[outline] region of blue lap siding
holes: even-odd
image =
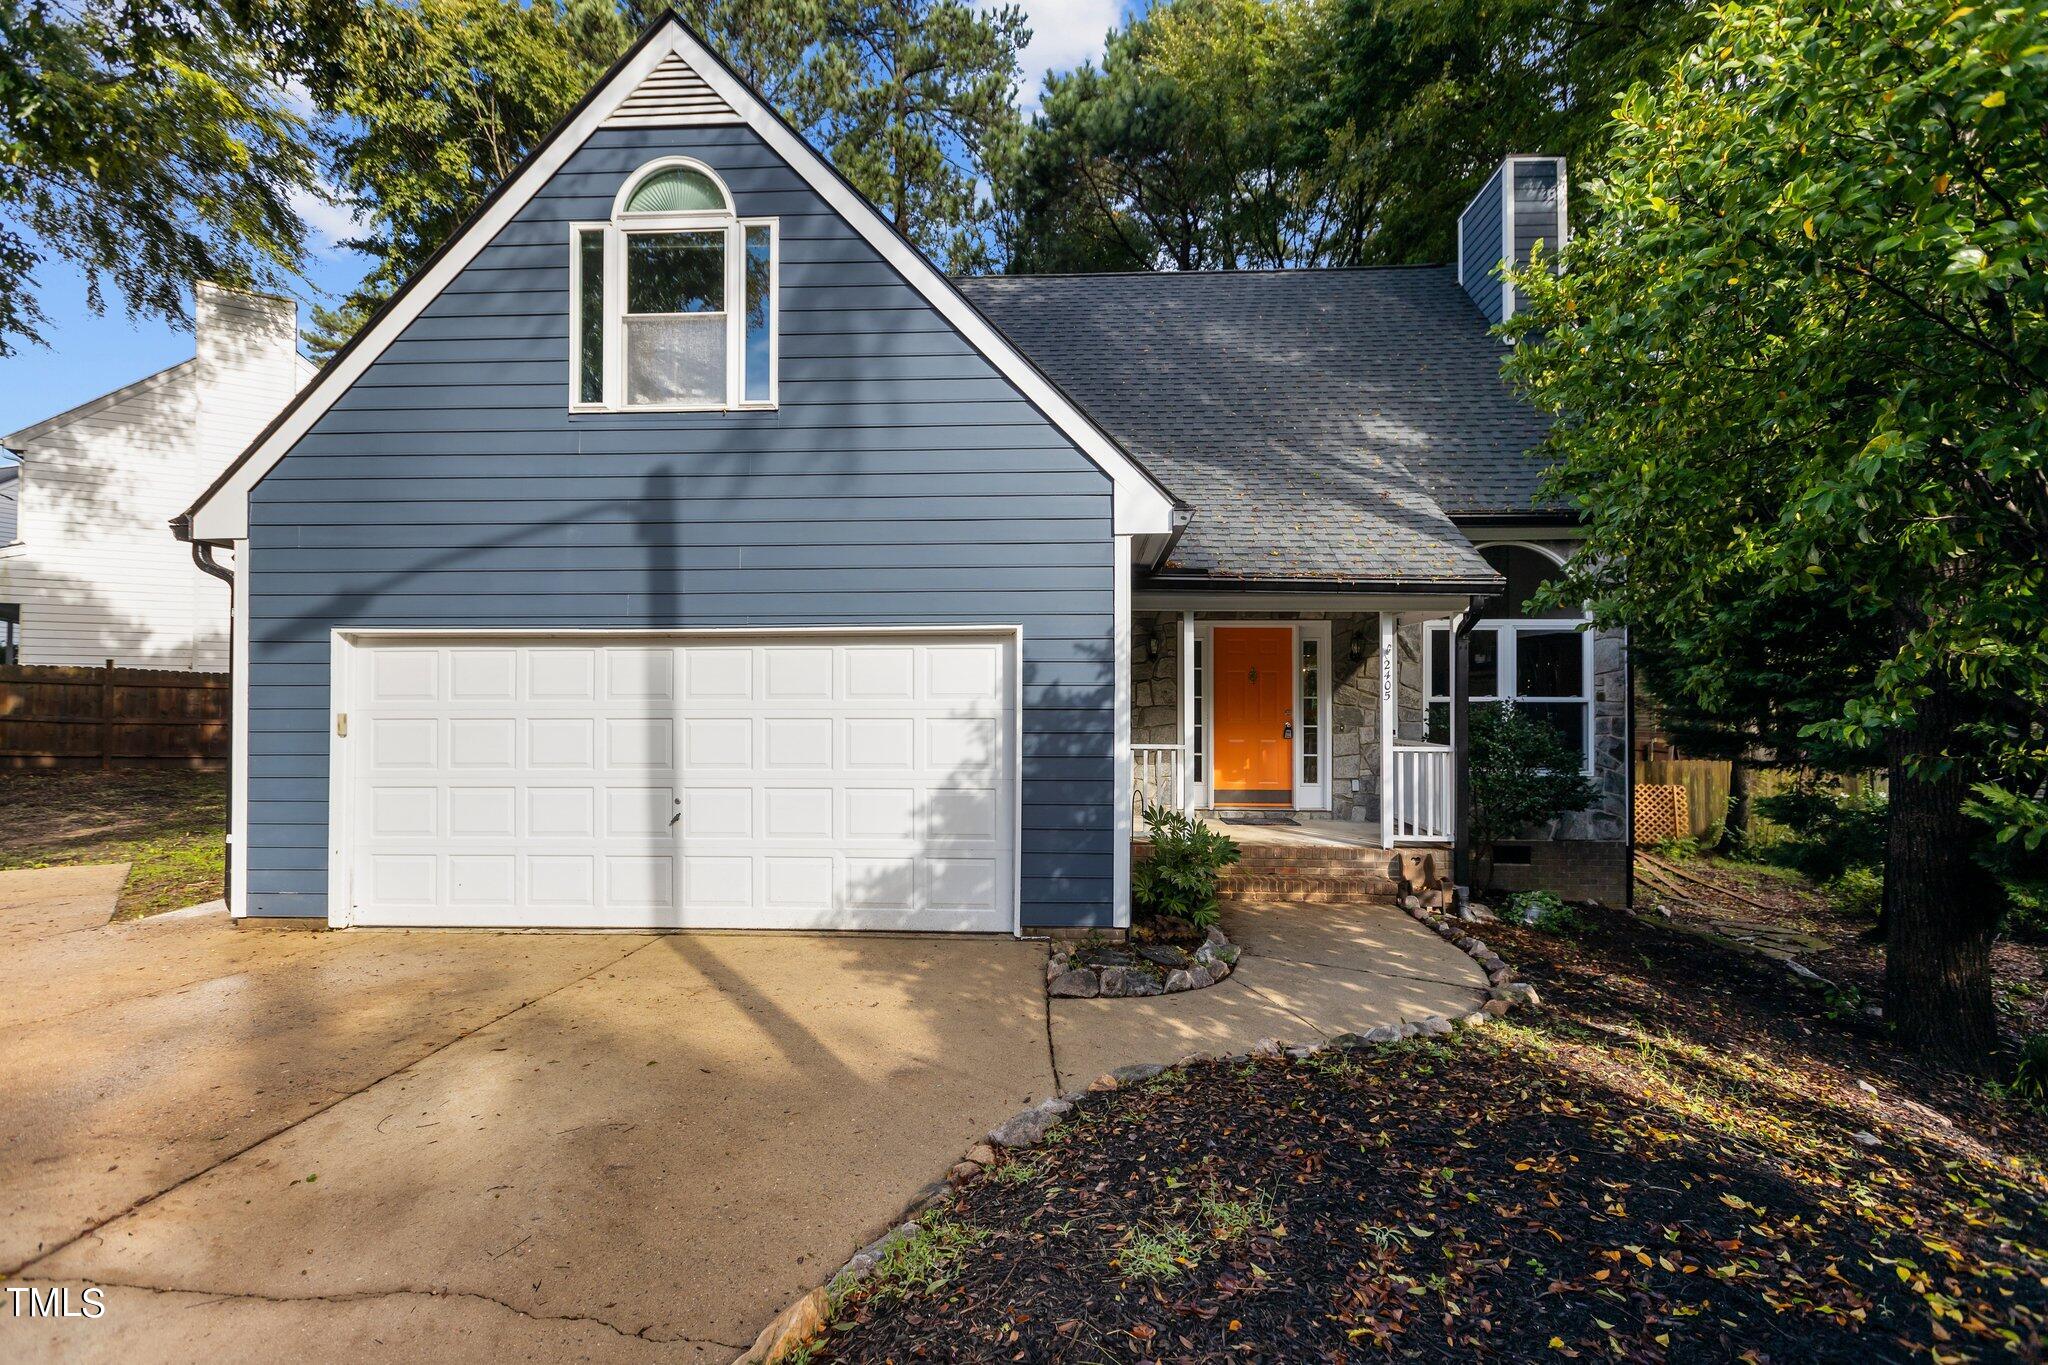
[[[340,398],[253,492],[243,580],[250,607],[248,911],[256,916],[326,915],[329,631],[350,626],[497,628],[815,626],[990,623],[1023,627],[1023,922],[1044,927],[1111,923],[1113,836],[1113,546],[1110,482],[748,128],[600,130]],[[568,411],[568,223],[603,220],[623,179],[653,156],[694,155],[723,176],[743,216],[781,219],[781,407],[768,413],[571,415]]]

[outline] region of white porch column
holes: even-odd
[[[1193,769],[1196,713],[1194,649],[1195,645],[1195,620],[1193,611],[1182,611],[1180,618],[1180,634],[1179,741],[1181,748],[1179,791],[1179,806],[1184,812],[1194,808],[1194,793],[1198,778]]]
[[[1131,579],[1132,537],[1126,533],[1114,536],[1113,575],[1114,696],[1113,745],[1114,814],[1113,879],[1113,928],[1129,928],[1131,914],[1131,845],[1134,834],[1133,788],[1133,756],[1131,744],[1132,660]]]
[[[1395,616],[1382,611],[1379,615],[1380,705],[1379,709],[1380,751],[1379,783],[1382,847],[1390,850],[1394,845],[1395,816],[1392,808],[1394,751],[1398,697],[1398,669]]]

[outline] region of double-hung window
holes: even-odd
[[[1582,611],[1535,609],[1528,600],[1538,587],[1558,572],[1558,563],[1540,551],[1521,545],[1484,546],[1482,556],[1508,580],[1508,591],[1495,610],[1483,613],[1471,631],[1470,702],[1475,705],[1511,702],[1520,712],[1547,723],[1579,758],[1585,771],[1591,772],[1592,638]],[[1453,639],[1448,626],[1432,625],[1426,636],[1426,690],[1429,741],[1448,743]]]
[[[777,400],[777,222],[737,217],[729,191],[708,168],[683,158],[664,158],[643,168],[620,190],[609,222],[575,224],[571,240],[571,408],[580,411],[655,410],[717,410],[773,407]]]

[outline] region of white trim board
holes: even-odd
[[[1133,609],[1140,611],[1258,612],[1329,612],[1339,614],[1364,614],[1392,610],[1423,615],[1439,615],[1466,609],[1472,597],[1487,596],[1486,589],[1475,587],[1469,595],[1311,592],[1156,591],[1140,586],[1133,591]]]
[[[795,131],[761,101],[671,11],[658,18],[638,47],[589,98],[572,120],[547,142],[417,278],[408,284],[360,338],[332,361],[300,398],[189,511],[193,539],[222,542],[247,536],[249,492],[475,258],[668,56],[678,53],[735,112],[924,299],[1113,481],[1115,530],[1129,534],[1169,534],[1175,503],[1122,448],[1040,372]]]

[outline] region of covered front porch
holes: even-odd
[[[1456,832],[1456,732],[1450,649],[1453,623],[1466,600],[1396,601],[1372,610],[1289,605],[1260,610],[1229,606],[1173,606],[1141,599],[1132,617],[1130,665],[1133,821],[1143,838],[1147,805],[1200,813],[1243,843],[1386,849],[1407,845],[1449,845]]]

